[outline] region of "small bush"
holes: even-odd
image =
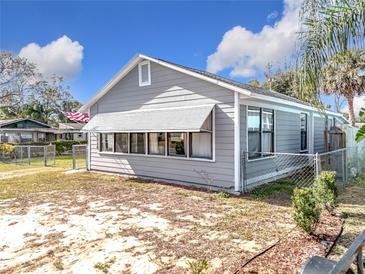
[[[114,264],[116,261],[116,257],[112,257],[111,259],[103,263],[100,262],[95,264],[94,267],[96,269],[100,270],[104,273],[106,274],[109,273],[109,269],[113,263]]]
[[[0,152],[7,156],[11,155],[14,151],[14,146],[10,144],[5,143],[1,143],[0,146]]]
[[[318,179],[314,182],[313,189],[314,196],[316,200],[317,206],[318,206],[323,209],[325,208],[331,211],[333,210],[336,204],[336,200],[337,198],[338,192],[336,184],[336,172],[325,171],[320,174],[320,175]]]
[[[216,194],[217,198],[222,199],[230,198],[230,194],[226,192],[222,191],[221,191]]]
[[[188,264],[193,274],[201,274],[203,271],[208,269],[208,261],[205,259],[201,259],[203,260],[192,261],[188,261]]]
[[[304,188],[302,189],[296,188],[293,193],[293,197],[292,201],[294,210],[294,215],[293,215],[295,223],[305,231],[310,234],[314,229],[319,220],[320,214],[320,209],[317,205],[315,197],[312,188]]]

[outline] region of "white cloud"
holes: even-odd
[[[31,43],[21,49],[19,53],[19,56],[23,57],[34,63],[43,75],[48,76],[54,74],[62,76],[66,79],[70,79],[76,76],[80,70],[83,57],[83,46],[80,45],[78,41],[73,41],[65,35],[42,47],[35,43]]]
[[[355,117],[359,117],[359,113],[361,108],[365,108],[365,95],[361,95],[363,96],[358,96],[354,98],[354,109]],[[346,105],[341,111],[341,112],[348,113],[348,105]]]
[[[228,68],[232,69],[230,73],[231,76],[239,76],[246,77],[255,76],[258,70],[263,70],[268,62],[275,63],[284,58],[292,55],[294,51],[297,38],[297,33],[299,30],[299,11],[301,1],[295,0],[284,0],[284,11],[280,20],[273,26],[265,25],[260,32],[255,33],[241,26],[236,26],[225,33],[222,40],[218,46],[216,52],[209,56],[207,60],[207,70],[213,73],[216,73]]]
[[[274,10],[274,11],[270,13],[267,17],[267,20],[273,20],[277,18],[279,14],[278,11]]]

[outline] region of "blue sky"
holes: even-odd
[[[213,72],[241,81],[246,81],[253,78],[262,78],[262,71],[264,64],[270,61],[279,62],[288,56],[293,46],[293,36],[287,41],[277,38],[278,34],[295,33],[293,26],[297,21],[295,0],[279,1],[107,1],[0,1],[0,48],[26,56],[40,63],[46,73],[60,72],[65,74],[74,96],[83,103],[89,99],[136,53],[142,53],[201,69],[208,69]],[[63,62],[64,57],[70,59],[68,64]],[[57,40],[66,35],[62,42]],[[53,47],[46,47],[53,42]],[[50,51],[53,57],[48,57]],[[38,45],[28,46],[32,43]],[[220,44],[222,49],[217,49]]]

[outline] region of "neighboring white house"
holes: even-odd
[[[327,111],[325,114],[309,104],[288,96],[276,92],[261,89],[237,82],[203,71],[190,68],[140,54],[136,56],[127,64],[88,102],[78,111],[90,113],[91,120],[82,130],[89,133],[89,169],[146,177],[188,185],[193,185],[234,192],[243,192],[243,179],[252,187],[260,183],[261,178],[272,175],[264,173],[273,162],[272,157],[265,157],[265,152],[313,153],[326,151],[324,131],[333,120],[339,123],[347,123],[341,114]],[[242,161],[245,165],[247,178],[242,178]]]
[[[87,139],[87,134],[82,132],[81,131],[81,130],[85,124],[83,123],[59,123],[59,129],[60,129],[62,133],[59,136],[60,139],[67,140],[82,141],[86,141]]]

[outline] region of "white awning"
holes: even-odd
[[[207,118],[213,109],[215,105],[205,105],[203,106],[199,106],[185,107],[148,110],[141,110],[121,112],[114,112],[97,114],[83,127],[81,131],[86,132],[169,132],[200,132]]]

